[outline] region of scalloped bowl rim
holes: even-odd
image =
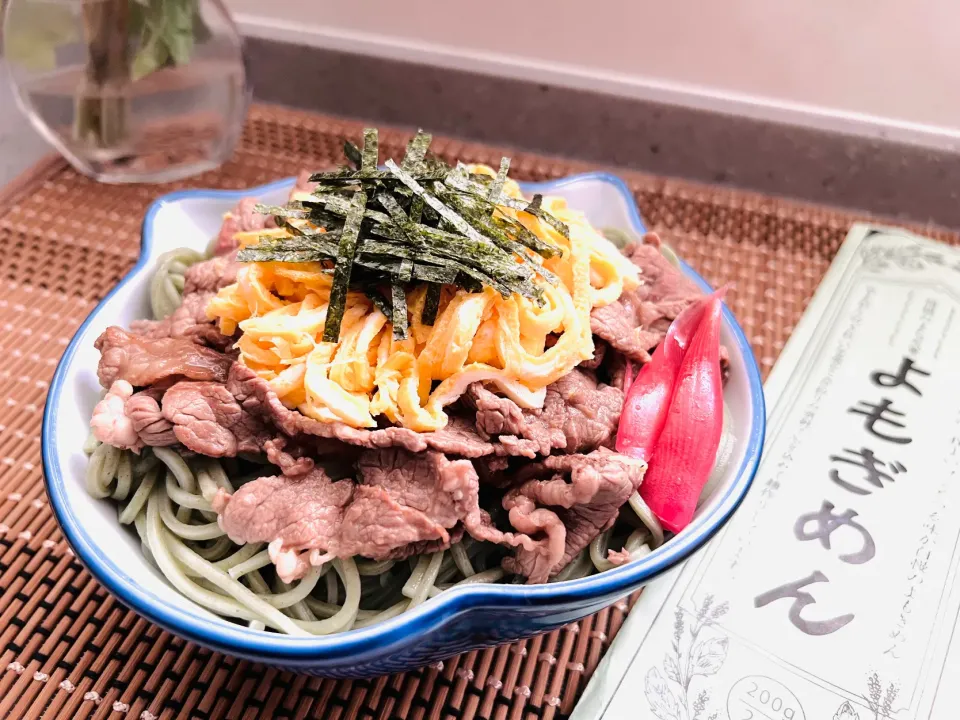
[[[759,462],[765,431],[765,409],[760,372],[747,338],[729,309],[724,305],[724,322],[744,361],[750,396],[751,419],[744,457],[733,481],[725,488],[719,501],[680,535],[638,561],[582,579],[539,585],[479,584],[453,589],[410,611],[376,625],[339,634],[304,638],[253,630],[240,625],[215,622],[167,602],[135,584],[109,557],[66,502],[64,479],[56,438],[57,410],[63,399],[64,380],[88,323],[108,306],[116,292],[149,265],[155,217],[162,207],[187,199],[212,199],[235,201],[292,186],[294,178],[288,178],[245,190],[185,190],[164,195],[152,203],[144,219],[141,252],[137,263],[115,288],[110,291],[83,322],[68,345],[56,369],[45,406],[42,433],[42,452],[46,488],[53,511],[70,545],[91,574],[126,605],[153,622],[194,641],[231,653],[277,661],[298,661],[344,659],[379,654],[395,645],[402,645],[412,634],[423,635],[434,631],[474,608],[547,607],[564,603],[585,604],[599,597],[632,592],[687,558],[721,528],[743,498],[751,484]],[[579,182],[598,181],[612,185],[626,199],[631,230],[641,236],[646,230],[631,192],[621,179],[609,173],[595,172],[569,176],[555,181],[521,184],[523,191],[547,193]],[[711,286],[687,264],[681,261],[685,273],[707,292]]]

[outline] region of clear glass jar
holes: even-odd
[[[221,0],[8,0],[4,24],[4,51],[19,104],[34,126],[81,172],[107,183],[164,182],[178,179],[220,166],[230,155],[241,133],[250,95],[242,53],[242,40]]]

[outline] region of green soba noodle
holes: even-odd
[[[181,303],[185,280],[184,273],[188,267],[204,259],[202,254],[187,248],[174,249],[158,257],[158,268],[151,281],[150,288],[150,297],[152,313],[155,319],[163,319],[175,311]]]
[[[403,561],[374,561],[363,558],[341,558],[313,569],[295,584],[286,584],[276,576],[265,543],[234,544],[221,529],[211,503],[219,488],[231,493],[244,482],[264,474],[263,459],[231,461],[230,466],[244,469],[231,479],[221,461],[169,448],[147,448],[140,454],[99,443],[91,437],[83,446],[89,457],[86,481],[91,496],[117,500],[120,524],[135,526],[145,556],[182,595],[219,616],[247,623],[251,628],[275,630],[293,635],[324,635],[371,625],[396,616],[452,588],[470,584],[501,582],[506,575],[500,565],[503,549],[467,537],[443,551],[416,556]],[[622,546],[635,560],[663,542],[663,530],[635,492],[615,528],[602,534],[553,579],[557,581],[583,577],[612,567],[605,554],[609,545]],[[162,255],[149,292],[155,319],[171,314],[181,302],[185,270],[204,256],[184,248]]]

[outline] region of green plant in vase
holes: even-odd
[[[2,29],[4,50],[17,103],[34,127],[79,171],[103,182],[167,182],[217,167],[229,157],[241,133],[250,95],[243,58],[243,43],[223,0],[6,0]]]
[[[77,95],[74,134],[76,140],[88,146],[110,151],[120,151],[127,138],[128,107],[132,84],[157,71],[189,62],[196,44],[207,39],[208,31],[201,18],[198,0],[83,0],[82,9],[84,40],[88,54],[84,79]]]

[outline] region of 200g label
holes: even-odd
[[[749,676],[740,680],[732,687],[728,696],[727,709],[731,720],[806,720],[798,699],[790,690],[777,680],[763,676]]]

